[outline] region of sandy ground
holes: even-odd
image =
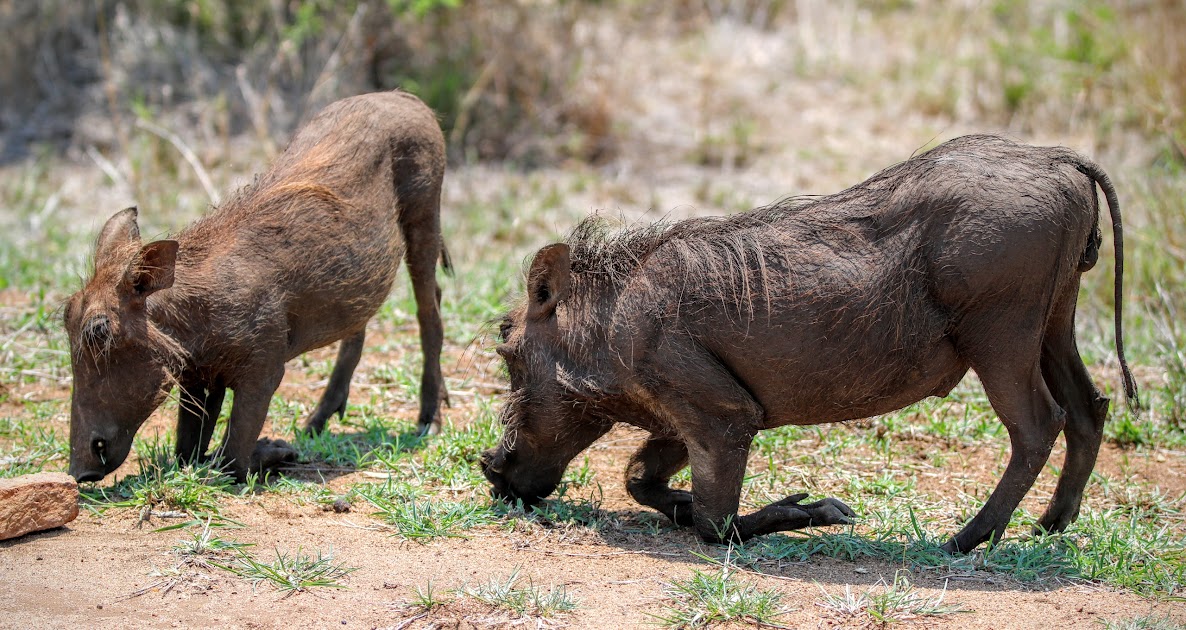
[[[189,533],[152,531],[177,521],[158,517],[144,524],[135,510],[110,510],[100,517],[85,511],[69,526],[0,543],[0,628],[95,627],[128,628],[207,627],[258,628],[420,628],[537,627],[609,628],[653,626],[670,601],[664,594],[669,582],[716,569],[693,553],[721,556],[721,548],[705,547],[690,530],[670,529],[662,518],[630,501],[620,480],[623,468],[642,433],[619,427],[587,452],[602,492],[607,525],[597,530],[576,526],[546,526],[513,519],[467,531],[464,537],[412,543],[391,535],[364,505],[343,514],[275,492],[222,500],[223,514],[247,527],[217,532],[225,539],[254,544],[253,553],[266,561],[274,550],[331,550],[336,561],[358,569],[342,580],[345,589],[314,589],[287,597],[268,584],[253,586],[220,570],[186,565],[172,574],[180,559],[171,549]],[[939,628],[1093,628],[1104,622],[1167,614],[1186,623],[1186,604],[1161,602],[1094,584],[1079,582],[1024,584],[997,573],[916,571],[906,574],[920,596],[937,597],[965,612],[907,620],[905,624]],[[871,623],[867,617],[849,617],[824,606],[823,592],[835,596],[883,589],[903,567],[893,563],[865,561],[849,562],[817,557],[803,563],[763,563],[761,575],[744,570],[741,579],[783,595],[780,624],[791,628],[852,627]],[[514,572],[544,590],[561,585],[580,605],[575,611],[545,619],[521,618],[456,595],[450,590],[506,579]],[[1186,491],[1186,458],[1174,452],[1130,452],[1109,445],[1103,449],[1097,471],[1175,496]],[[919,491],[935,495],[950,483],[996,483],[999,444],[963,448],[942,470],[949,477],[918,476]],[[416,590],[430,584],[447,604],[428,612],[411,605]],[[308,380],[297,373],[282,386],[281,397],[313,401]],[[1052,489],[1054,477],[1045,474],[1024,504],[1035,511]],[[362,472],[334,477],[326,484],[337,493],[369,478]],[[167,426],[168,419],[158,411],[147,430]],[[37,395],[53,398],[66,392],[43,389]],[[135,471],[130,461],[117,474]],[[1061,462],[1062,450],[1053,453],[1052,461]]]
[[[405,542],[376,527],[378,521],[361,512],[340,514],[271,495],[235,500],[223,512],[248,527],[222,532],[223,537],[255,544],[262,557],[270,549],[332,549],[336,560],[359,569],[344,579],[345,590],[318,589],[286,598],[267,584],[255,588],[220,571],[186,568],[178,579],[152,574],[178,563],[170,549],[184,534],[151,530],[170,521],[158,519],[141,527],[134,511],[114,511],[101,518],[85,513],[69,526],[0,544],[0,601],[5,611],[0,627],[162,627],[327,628],[565,626],[584,628],[639,627],[656,622],[650,615],[663,613],[665,584],[714,567],[691,555],[696,551],[719,555],[719,549],[705,549],[689,530],[642,533],[643,522],[654,518],[627,500],[620,485],[609,483],[603,507],[616,522],[605,530],[528,528],[508,532],[496,525],[469,531],[464,539],[441,539],[426,543]],[[946,590],[943,601],[967,612],[916,620],[927,627],[978,628],[1098,627],[1101,621],[1170,614],[1186,622],[1186,605],[1160,602],[1090,584],[1026,585],[986,573],[951,575],[917,572],[908,576],[921,595],[935,596]],[[880,582],[891,583],[900,567],[883,563],[813,559],[805,563],[762,568],[769,575],[745,574],[743,579],[781,593],[787,611],[778,621],[788,627],[848,627],[858,621],[822,607],[821,590],[834,595],[871,590]],[[580,604],[576,611],[547,620],[519,619],[472,601],[458,601],[448,590],[505,578],[515,571],[538,586],[563,585]],[[1181,490],[1186,469],[1179,460],[1167,467],[1150,460],[1128,464]],[[415,589],[430,583],[452,603],[426,614],[409,605]],[[628,450],[620,445],[595,455],[597,469],[612,480]],[[1100,468],[1115,468],[1127,452],[1106,448]],[[350,483],[350,476],[334,480],[334,486]]]

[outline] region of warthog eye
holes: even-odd
[[[83,329],[83,335],[86,345],[91,348],[97,350],[101,350],[107,348],[110,344],[112,340],[111,326],[109,318],[105,315],[97,315],[88,320]]]
[[[511,332],[513,328],[513,323],[508,317],[500,324],[499,331],[499,341],[504,342],[508,341]]]

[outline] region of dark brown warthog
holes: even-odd
[[[1095,264],[1100,238],[1095,185],[1102,187],[1110,207],[1116,243],[1116,340],[1127,398],[1135,402],[1136,388],[1124,359],[1121,332],[1121,223],[1114,190],[1103,170],[1068,149],[1031,147],[987,135],[953,140],[833,196],[781,203],[727,218],[695,219],[608,236],[596,219],[583,222],[566,243],[547,246],[536,254],[528,272],[526,302],[506,316],[500,332],[512,390],[502,415],[506,428],[501,444],[483,454],[482,467],[497,496],[533,503],[552,493],[570,460],[620,420],[652,432],[628,465],[626,480],[630,495],[711,541],[740,540],[776,531],[849,522],[853,511],[833,498],[804,505],[800,494],[739,517],[739,496],[751,441],[759,430],[790,424],[805,425],[863,418],[895,410],[929,396],[944,396],[973,368],[1010,435],[1013,454],[1004,476],[980,513],[945,545],[949,551],[966,551],[1003,534],[1011,514],[1045,465],[1058,432],[1065,431],[1068,456],[1040,528],[1061,531],[1075,518],[1097,454],[1109,401],[1095,389],[1077,351],[1073,325],[1080,275]],[[668,478],[691,463],[692,493],[669,488]]]
[[[365,326],[389,294],[402,256],[406,257],[416,300],[424,361],[419,420],[423,431],[436,421],[443,390],[439,359],[443,339],[435,266],[444,255],[439,226],[439,203],[445,162],[443,137],[434,114],[413,95],[392,92],[365,95],[334,102],[305,125],[271,169],[212,213],[186,228],[174,239],[141,244],[135,208],[119,212],[107,222],[97,240],[93,275],[64,309],[74,376],[72,408],[70,473],[80,481],[97,481],[124,462],[137,430],[176,384],[180,393],[177,452],[185,461],[204,457],[227,389],[235,394],[225,438],[217,454],[237,479],[294,455],[287,445],[258,441],[272,395],[282,380],[286,360],[341,339],[338,361],[322,399],[307,421],[308,430],[321,431],[330,415],[344,412],[350,380],[363,348]]]

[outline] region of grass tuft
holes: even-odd
[[[551,617],[574,610],[579,606],[577,600],[569,595],[563,585],[553,587],[545,591],[528,580],[526,586],[522,586],[517,567],[506,580],[491,579],[488,583],[474,586],[463,586],[456,591],[459,595],[471,598],[484,603],[494,608],[508,611],[519,617]]]
[[[463,502],[426,500],[410,497],[406,498],[373,496],[365,496],[378,511],[374,513],[392,526],[395,534],[407,539],[424,541],[442,537],[449,538],[462,537],[463,531],[493,522],[496,516],[489,506]]]
[[[846,585],[842,595],[830,594],[820,586],[822,596],[819,606],[861,623],[872,622],[883,625],[906,622],[928,617],[935,617],[969,611],[956,605],[945,604],[946,586],[938,595],[928,596],[918,592],[908,579],[906,572],[900,571],[895,574],[893,585],[885,585],[882,580],[880,592],[870,591],[855,594],[850,586]]]
[[[414,595],[409,605],[424,612],[429,612],[436,608],[445,606],[451,601],[438,595],[440,594],[434,589],[433,581],[429,580],[426,586],[422,587],[418,585],[414,587]]]
[[[173,552],[182,559],[181,565],[203,568],[213,567],[215,561],[226,561],[235,555],[243,553],[244,549],[254,544],[224,540],[213,532],[211,520],[206,520],[201,529],[192,531],[189,538],[180,540],[173,548]]]
[[[109,487],[85,486],[79,490],[87,507],[98,512],[113,508],[133,508],[149,511],[156,509],[182,511],[196,518],[220,518],[219,499],[228,495],[234,482],[211,463],[180,465],[162,442],[153,442],[139,450],[138,473],[118,480]],[[144,513],[145,521],[150,514]]]
[[[666,626],[676,628],[698,628],[721,623],[736,622],[746,622],[764,625],[775,625],[775,620],[785,611],[781,605],[782,595],[775,590],[761,589],[736,577],[737,568],[730,560],[728,552],[724,561],[717,563],[720,570],[705,572],[694,570],[692,576],[686,580],[676,580],[666,585],[665,593],[672,603],[665,608],[664,612],[653,616]]]
[[[252,583],[253,590],[261,583],[269,583],[282,592],[285,598],[313,588],[346,588],[338,581],[357,569],[333,562],[333,552],[324,555],[318,550],[315,555],[306,554],[299,547],[291,556],[276,548],[274,561],[267,563],[263,563],[241,549],[237,550],[237,556],[232,564],[209,563],[234,574]]]
[[[47,424],[48,409],[34,409],[35,419],[31,421],[8,417],[0,418],[0,438],[8,443],[0,446],[0,478],[7,478],[40,472],[60,462],[65,462],[68,457],[69,447],[67,442],[61,438],[53,427]]]

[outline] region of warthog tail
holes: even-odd
[[[440,245],[440,265],[447,275],[453,276],[454,272],[454,268],[451,256],[442,237]]]
[[[1137,385],[1125,358],[1122,327],[1123,295],[1123,230],[1119,204],[1115,190],[1109,177],[1099,166],[1083,157],[1077,156],[1075,167],[1095,182],[1104,193],[1108,206],[1113,229],[1115,256],[1114,279],[1114,319],[1116,347],[1118,359],[1121,369],[1126,402],[1130,409],[1137,410],[1141,408]]]

